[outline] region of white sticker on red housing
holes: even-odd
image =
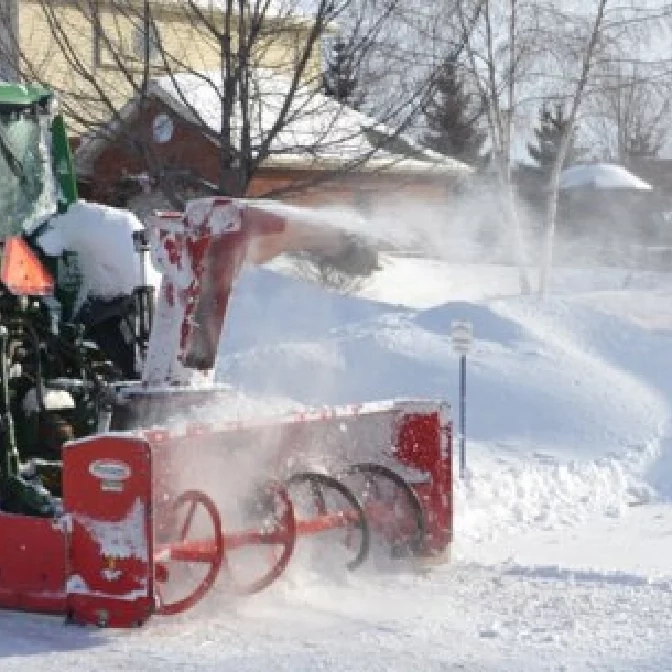
[[[131,475],[131,468],[123,461],[111,459],[97,459],[89,465],[89,473],[93,476],[101,480],[109,482],[120,482],[128,479]]]

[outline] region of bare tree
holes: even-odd
[[[630,61],[607,63],[596,78],[593,94],[587,103],[590,126],[604,158],[628,165],[642,158],[652,158],[658,156],[670,134],[669,114],[672,97],[672,79],[667,72],[658,73],[660,64],[652,63],[647,64]]]
[[[564,65],[563,77],[566,85],[569,110],[567,121],[550,177],[543,247],[541,258],[539,291],[542,296],[547,292],[553,263],[553,252],[561,171],[581,106],[598,91],[604,94],[605,72],[613,71],[614,64],[627,62],[636,63],[642,56],[638,48],[652,27],[668,20],[670,8],[662,5],[652,8],[630,7],[619,5],[609,6],[608,0],[595,0],[592,14],[585,9],[578,13],[559,10],[552,2],[544,10],[555,18],[555,23],[563,28],[549,51]],[[618,86],[619,96],[628,90]],[[621,148],[626,149],[625,138]]]
[[[521,80],[525,77],[531,58],[535,51],[536,35],[531,28],[530,5],[519,0],[459,0],[456,4],[456,14],[464,45],[464,62],[471,79],[483,102],[489,133],[492,160],[497,177],[508,229],[512,237],[513,249],[518,264],[520,285],[522,293],[529,293],[531,288],[527,267],[527,262],[522,225],[517,209],[511,174],[511,140],[519,96],[518,87]]]
[[[570,145],[578,111],[581,104],[599,43],[605,15],[605,11],[608,0],[598,0],[596,11],[589,34],[582,52],[581,66],[575,86],[565,127],[552,168],[549,182],[550,190],[548,201],[545,226],[545,239],[540,272],[540,279],[539,292],[543,295],[547,290],[552,263],[552,257],[556,223],[558,198],[560,186],[560,176],[566,155]]]
[[[18,50],[18,65],[23,79],[47,83],[58,90],[66,116],[79,132],[122,140],[142,158],[152,179],[169,194],[173,192],[171,171],[144,135],[128,133],[126,100],[133,97],[141,110],[158,84],[175,100],[194,127],[215,141],[220,151],[216,185],[208,183],[198,175],[191,175],[204,188],[232,195],[243,195],[259,167],[271,158],[300,153],[320,165],[325,156],[340,156],[337,168],[320,171],[320,178],[330,179],[369,160],[381,146],[405,130],[421,106],[426,82],[419,81],[396,97],[366,110],[376,119],[378,146],[359,142],[366,132],[369,121],[362,116],[355,124],[342,105],[319,94],[322,78],[321,43],[347,22],[348,52],[354,65],[361,63],[366,55],[380,49],[385,26],[399,8],[400,0],[97,0],[35,0],[50,31],[43,50]],[[93,47],[83,47],[75,32],[82,30],[82,16],[93,32]],[[163,20],[167,10],[180,22]],[[20,39],[11,46],[21,48]],[[61,72],[54,72],[58,61]]]

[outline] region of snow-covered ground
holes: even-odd
[[[58,619],[0,612],[0,670],[24,670],[27,665],[62,670],[187,670],[312,672],[316,670],[465,670],[469,671],[608,670],[627,672],[672,669],[672,347],[672,275],[616,270],[557,270],[552,294],[544,301],[518,294],[516,269],[500,266],[458,265],[412,258],[386,258],[381,271],[354,298],[333,294],[268,268],[245,273],[233,298],[218,372],[253,399],[289,399],[311,404],[351,402],[401,397],[456,399],[457,363],[448,334],[453,319],[472,320],[477,340],[468,365],[468,475],[456,485],[456,538],[452,563],[421,572],[365,569],[352,575],[298,564],[264,594],[233,603],[216,592],[189,614],[171,619],[156,618],[140,631],[124,632],[67,628]]]

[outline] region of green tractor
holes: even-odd
[[[42,87],[0,83],[0,236],[4,238],[22,233],[44,217],[56,212],[64,212],[70,204],[77,200],[77,189],[72,160],[63,117],[53,112],[54,100],[52,92]]]
[[[70,210],[79,206],[73,162],[62,116],[55,112],[53,93],[43,87],[0,83],[0,510],[30,515],[49,516],[58,512],[60,491],[60,448],[67,441],[97,433],[109,418],[109,385],[115,380],[136,378],[138,343],[137,296],[116,297],[113,301],[89,301],[82,310],[74,306],[82,281],[76,254],[67,249],[49,255],[38,242],[52,220],[67,217]],[[132,338],[121,338],[121,330],[130,331]],[[146,337],[150,329],[145,323],[141,328]],[[139,235],[140,245],[147,243]]]

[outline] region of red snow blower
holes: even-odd
[[[139,268],[150,251],[162,278],[158,297],[146,281],[111,296],[95,292],[97,271],[129,267],[130,260],[105,258],[105,243],[104,222],[115,216],[109,208],[100,222],[68,219],[74,211],[94,219],[97,207],[74,202],[31,228],[14,212],[9,213],[0,271],[0,607],[61,615],[76,623],[125,628],[142,623],[152,615],[180,614],[204,597],[214,585],[231,596],[257,593],[280,577],[304,539],[337,546],[344,565],[352,571],[365,562],[375,542],[391,558],[445,559],[452,539],[452,427],[446,404],[432,401],[396,401],[299,411],[268,417],[235,416],[236,391],[214,383],[215,360],[233,284],[244,263],[261,263],[289,250],[338,254],[348,239],[341,230],[273,213],[264,204],[221,197],[190,201],[184,213],[159,213],[141,230],[128,233],[128,246]],[[37,101],[28,88],[5,103],[14,113],[5,123],[38,123],[46,93]],[[14,174],[30,167],[16,157],[17,146],[7,143],[0,155],[0,171],[19,192],[26,182]],[[92,237],[77,227],[100,227]]]

